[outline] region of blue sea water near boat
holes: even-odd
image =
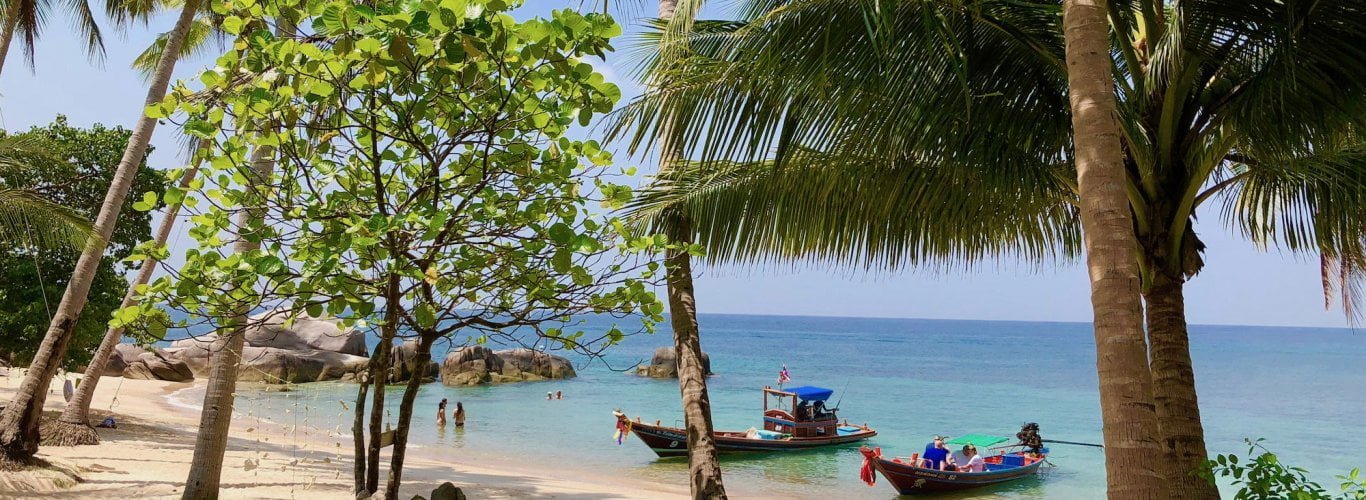
[[[775,383],[779,369],[786,363],[795,384],[834,387],[843,418],[876,427],[880,434],[868,443],[896,456],[919,451],[933,434],[959,435],[974,432],[1011,435],[1026,421],[1039,422],[1045,438],[1100,443],[1101,431],[1092,331],[1089,324],[1063,323],[727,315],[701,315],[704,349],[710,354],[715,375],[708,380],[717,429],[740,430],[761,426],[759,387]],[[672,344],[665,324],[659,334],[630,336],[601,360],[580,366],[577,379],[490,387],[459,388],[425,384],[416,402],[417,414],[410,438],[415,453],[456,462],[531,460],[550,468],[686,485],[686,460],[662,460],[632,438],[619,447],[613,439],[613,408],[664,423],[682,425],[677,381],[644,379],[617,370],[647,359],[656,347]],[[1243,437],[1261,437],[1284,461],[1311,469],[1312,477],[1331,489],[1334,476],[1366,463],[1366,433],[1359,427],[1366,410],[1366,334],[1343,329],[1224,326],[1193,326],[1191,344],[1208,443],[1212,453],[1246,452]],[[896,492],[882,483],[871,489],[857,479],[863,456],[854,445],[792,454],[723,457],[726,488],[736,495],[805,498],[891,498]],[[350,414],[345,406],[355,398],[355,385],[341,383],[304,384],[291,392],[242,392],[237,407],[242,413],[344,433],[349,432]],[[1042,479],[1025,479],[991,489],[963,493],[960,497],[1049,498],[1098,498],[1104,495],[1103,453],[1100,449],[1054,445]],[[430,421],[441,398],[463,401],[469,416],[465,430],[438,430]],[[585,327],[606,329],[611,321],[589,317]],[[545,401],[546,391],[564,391],[564,400]],[[341,439],[341,454],[349,450],[349,439]],[[398,397],[388,400],[396,417]]]

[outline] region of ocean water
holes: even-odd
[[[724,431],[761,427],[761,387],[772,384],[785,363],[795,384],[835,388],[842,417],[880,431],[869,444],[900,457],[920,451],[933,434],[985,433],[1012,436],[1023,422],[1039,422],[1044,438],[1097,443],[1102,441],[1092,332],[1089,324],[1067,323],[726,315],[701,315],[702,343],[716,374],[708,380],[716,427]],[[448,387],[438,383],[422,386],[410,439],[414,453],[451,462],[514,463],[544,467],[560,475],[618,476],[686,486],[686,459],[659,459],[634,436],[619,446],[613,439],[613,410],[682,426],[677,381],[644,379],[618,370],[648,359],[656,347],[673,345],[665,324],[659,334],[631,336],[597,360],[577,357],[578,379],[486,387]],[[1260,438],[1285,461],[1310,469],[1312,479],[1335,489],[1333,476],[1366,464],[1366,367],[1366,334],[1340,329],[1221,326],[1193,326],[1191,344],[1208,446],[1212,453],[1246,453],[1244,438]],[[872,489],[857,480],[862,459],[854,445],[795,453],[722,457],[725,484],[732,495],[801,498],[892,498],[897,493],[882,480]],[[268,415],[277,422],[307,424],[315,434],[300,439],[327,439],[320,430],[349,431],[355,385],[340,383],[303,384],[291,392],[242,391],[236,408],[252,419]],[[1103,452],[1094,448],[1052,444],[1051,464],[1039,477],[957,496],[963,498],[1100,498],[1105,494]],[[465,430],[436,429],[433,414],[441,398],[464,402],[469,418]],[[387,407],[396,421],[399,387],[393,387]],[[610,320],[588,317],[586,329],[607,329]],[[564,400],[546,401],[547,391],[564,391]],[[342,454],[350,449],[349,439],[341,439]]]

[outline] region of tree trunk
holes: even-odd
[[[366,489],[366,452],[364,426],[365,418],[366,398],[371,378],[368,374],[362,374],[358,389],[358,394],[355,402],[354,417],[352,429],[355,461],[354,468],[354,492],[358,500],[368,498],[370,494]]]
[[[4,25],[0,32],[0,74],[2,74],[3,68],[6,61],[8,53],[12,46],[12,42],[16,31],[22,2],[15,0],[11,0],[6,7],[4,14]]]
[[[1064,25],[1075,152],[1086,254],[1091,287],[1109,498],[1119,499],[1167,498],[1167,493],[1159,466],[1162,451],[1155,438],[1157,426],[1144,333],[1137,263],[1137,246],[1126,190],[1126,182],[1112,80],[1109,36],[1104,0],[1064,0]]]
[[[713,425],[705,373],[701,361],[700,335],[697,320],[690,256],[685,249],[670,250],[666,256],[666,267],[670,318],[674,337],[680,390],[685,419],[689,457],[690,490],[694,499],[726,498],[713,431]],[[671,243],[689,244],[693,240],[689,221],[686,215],[680,214],[675,216]],[[678,160],[683,150],[665,139],[658,146],[662,166]],[[677,0],[658,0],[658,18],[667,21],[672,20],[676,12]],[[669,135],[666,130],[661,137]]]
[[[1208,458],[1198,404],[1184,308],[1183,279],[1170,279],[1158,271],[1145,296],[1153,385],[1162,446],[1165,453],[1165,463],[1170,466],[1167,476],[1173,498],[1208,499],[1219,499],[1218,489],[1196,474]]]
[[[385,500],[397,500],[401,481],[402,469],[406,448],[406,442],[412,419],[414,401],[420,389],[426,367],[430,360],[430,347],[437,337],[423,333],[419,338],[412,363],[414,370],[407,383],[400,403],[398,423],[395,429],[388,478],[384,494]]]
[[[60,446],[94,445],[99,443],[98,435],[89,422],[89,408],[94,393],[108,360],[121,340],[125,328],[109,328],[89,364],[72,400],[68,402],[60,418],[44,435],[42,444]],[[160,261],[149,257],[143,263],[134,281],[128,289],[120,307],[125,308],[135,304],[137,286],[147,284]],[[168,205],[154,238],[158,247],[165,245],[181,208],[180,204]],[[198,166],[192,166],[183,173],[179,186],[182,190],[188,189],[198,172]]]
[[[700,335],[697,322],[690,257],[685,249],[669,250],[666,260],[668,295],[672,328],[674,335],[680,388],[685,419],[692,495],[695,499],[726,498],[716,449],[709,398],[706,383],[706,374],[701,361]],[[677,235],[689,235],[691,230],[686,216],[677,216]],[[673,238],[672,243],[690,243],[690,238]]]
[[[252,304],[237,305],[230,327],[220,329],[218,337],[211,345],[210,371],[190,471],[182,498],[186,500],[201,499],[214,499],[218,497],[223,460],[226,449],[236,391],[236,383]],[[237,238],[232,251],[238,254],[251,252],[260,248],[260,239],[247,237],[241,233],[262,222],[263,203],[259,197],[264,197],[275,167],[274,148],[267,146],[258,146],[253,153],[252,170],[247,189],[259,189],[257,195],[249,195],[237,217]],[[253,281],[236,286],[257,286]]]
[[[63,358],[77,322],[88,297],[89,290],[137,171],[142,163],[157,120],[142,114],[136,124],[94,224],[94,233],[84,249],[44,338],[22,383],[11,402],[0,415],[0,454],[7,460],[28,461],[36,452],[40,441],[39,422],[48,387]],[[159,61],[144,101],[146,105],[158,103],[164,98],[180,48],[199,5],[199,0],[187,0],[167,43],[167,48]]]
[[[369,427],[370,436],[365,483],[365,491],[370,495],[378,491],[383,417],[385,408],[384,403],[386,388],[388,382],[392,344],[397,335],[397,328],[399,317],[400,285],[399,276],[393,272],[389,272],[385,293],[385,320],[380,329],[380,338],[370,362],[370,376],[375,388],[371,405]]]

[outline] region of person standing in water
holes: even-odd
[[[461,402],[457,401],[455,410],[453,414],[454,421],[456,427],[463,427],[465,422],[465,412],[463,406]]]
[[[445,411],[447,403],[447,399],[443,398],[438,405],[438,410],[436,420],[437,425],[441,427],[445,426],[447,421],[446,420]]]

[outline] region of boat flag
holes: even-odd
[[[785,383],[791,381],[789,373],[785,365],[784,364],[779,374],[778,383],[780,387]]]
[[[618,445],[620,445],[624,442],[625,438],[629,436],[631,425],[631,421],[628,420],[624,421],[618,421],[615,436]]]
[[[614,415],[618,417],[614,437],[619,445],[621,445],[631,432],[631,420],[624,418],[624,414],[619,411],[614,411]]]

